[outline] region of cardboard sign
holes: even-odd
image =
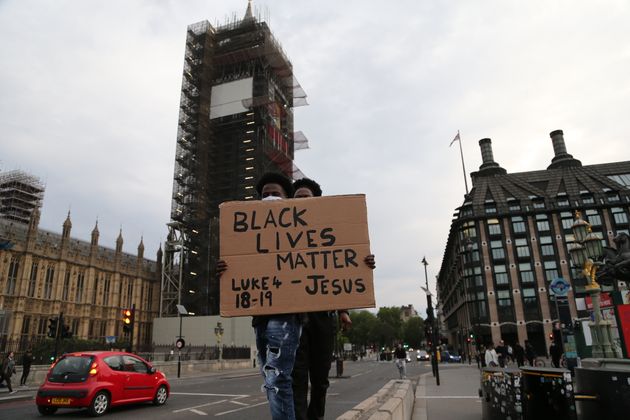
[[[372,270],[363,261],[370,254],[365,195],[348,195],[284,200],[227,202],[220,205],[220,256],[229,266],[220,279],[220,314],[225,317],[307,312],[340,309],[375,307]]]

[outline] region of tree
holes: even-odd
[[[377,314],[377,318],[390,328],[394,339],[402,339],[402,331],[401,308],[399,307],[381,307]]]
[[[413,348],[417,349],[421,347],[421,343],[425,340],[424,321],[421,317],[412,317],[403,324],[403,336],[404,342]]]
[[[377,320],[375,315],[368,311],[355,311],[351,313],[352,324],[352,328],[345,332],[346,337],[348,337],[349,341],[353,344],[361,346],[369,346],[375,343],[372,338],[372,331],[375,327]]]

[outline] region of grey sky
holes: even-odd
[[[468,172],[478,169],[481,160],[477,140],[492,137],[495,160],[510,172],[545,169],[554,154],[548,132],[563,128],[568,151],[585,164],[627,160],[630,99],[630,4],[626,1],[421,1],[321,0],[317,1],[261,0],[254,5],[270,11],[270,26],[294,65],[294,73],[307,93],[310,105],[296,110],[295,127],[307,135],[311,149],[296,153],[296,163],[305,174],[321,182],[325,194],[367,193],[372,249],[377,256],[376,289],[378,306],[411,304],[425,311],[425,297],[418,287],[425,280],[420,261],[426,254],[431,284],[439,269],[453,209],[462,203],[464,190],[458,148],[447,146],[460,129]],[[245,0],[166,1],[0,0],[0,170],[20,168],[42,177],[47,185],[41,227],[59,231],[69,207],[72,211],[73,235],[86,240],[98,216],[102,245],[112,246],[122,224],[125,251],[134,253],[143,234],[148,256],[153,259],[168,220],[186,26],[199,20],[221,21],[235,13],[241,17],[247,4]]]

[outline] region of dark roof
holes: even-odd
[[[495,204],[497,208],[497,214],[507,213],[510,200],[518,200],[523,210],[533,210],[532,202],[543,199],[546,211],[556,208],[556,200],[560,197],[565,197],[573,204],[586,194],[592,194],[595,199],[604,198],[607,193],[618,192],[622,202],[630,202],[630,189],[608,177],[613,175],[630,174],[630,161],[624,161],[597,165],[564,167],[553,169],[487,176],[480,171],[472,174],[473,186],[462,207],[472,206],[474,215],[485,215],[485,205]]]

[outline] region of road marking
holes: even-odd
[[[207,416],[208,414],[202,411],[194,409],[189,409],[188,411],[192,412],[199,415]]]
[[[363,375],[366,374],[367,374],[373,371],[374,370],[369,370],[367,371],[353,375],[349,376],[352,378],[358,377]]]
[[[244,398],[242,397],[247,397],[250,395],[240,394],[225,394],[203,393],[195,393],[175,392],[171,392],[170,395],[177,395],[198,396],[206,396],[227,397],[237,397]]]
[[[227,401],[227,399],[223,399],[223,400],[216,401],[209,403],[199,405],[191,407],[175,410],[174,409],[173,413],[177,413],[194,409],[208,406],[222,403],[226,401]]]
[[[416,399],[479,399],[479,397],[477,396],[418,396],[420,397],[416,397]]]
[[[341,394],[339,393],[332,393],[328,392],[327,395],[330,396],[337,396]]]
[[[239,401],[234,400],[230,400],[229,402],[235,404],[243,406],[248,406],[250,405]]]
[[[252,377],[260,376],[261,375],[260,372],[254,372],[256,373],[251,373],[239,375],[229,376],[220,377],[219,379],[223,380],[238,379]]]
[[[264,402],[252,405],[245,407],[239,408],[232,410],[227,411],[215,414],[215,416],[220,416],[240,411],[251,408],[266,404],[269,402],[265,401]]]

